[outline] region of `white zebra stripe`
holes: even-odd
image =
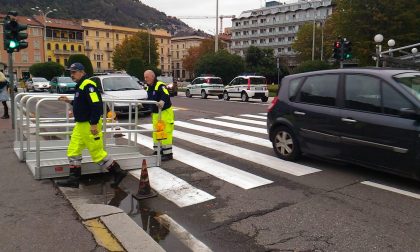
[[[231,128],[233,128],[239,130],[243,130],[253,132],[255,133],[268,134],[266,129],[255,127],[237,124],[225,122],[217,120],[200,118],[198,119],[193,119],[191,120],[202,122],[209,124]]]
[[[262,116],[249,114],[242,114],[239,116],[253,118],[257,119],[261,119],[266,120],[267,118],[266,116]]]
[[[220,117],[215,117],[218,119],[230,120],[230,121],[246,123],[253,124],[257,125],[266,126],[266,122],[252,120],[235,117],[227,116],[222,116]]]

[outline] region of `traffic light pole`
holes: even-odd
[[[12,125],[12,129],[15,129],[15,111],[14,102],[15,98],[14,87],[14,80],[13,61],[13,56],[12,58],[13,53],[8,53],[8,65],[9,83],[10,92],[11,102],[11,111]]]

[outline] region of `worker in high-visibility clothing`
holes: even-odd
[[[102,122],[103,106],[101,94],[98,89],[96,83],[89,79],[84,70],[84,66],[80,63],[73,63],[68,70],[70,70],[73,81],[77,82],[74,100],[70,101],[66,96],[59,97],[59,100],[71,104],[73,108],[73,113],[76,124],[73,130],[67,152],[70,171],[68,179],[56,182],[58,186],[78,188],[81,175],[81,171],[82,153],[83,149],[87,148],[94,162],[100,165],[103,169],[107,169],[114,176],[114,180],[110,187],[117,187],[122,180],[127,175],[127,171],[121,169],[119,165],[104,149],[102,129]]]
[[[150,100],[158,102],[157,106],[153,105],[151,106],[152,112],[152,117],[153,127],[154,131],[156,131],[158,120],[158,107],[162,109],[161,116],[161,120],[165,123],[165,128],[166,138],[161,141],[161,147],[162,161],[165,161],[173,159],[172,146],[172,136],[174,128],[174,113],[173,111],[169,93],[166,87],[165,83],[157,80],[155,74],[152,70],[147,70],[144,74],[144,79],[147,85],[148,100]],[[153,138],[155,154],[157,154],[158,141],[156,132],[153,133]]]

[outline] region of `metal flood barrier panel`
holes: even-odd
[[[65,117],[53,117],[45,115],[47,103],[55,108],[57,104],[64,104],[57,99],[63,94],[20,93],[15,96],[15,135],[14,150],[16,155],[22,162],[26,162],[28,167],[35,179],[55,178],[68,176],[69,173],[67,153],[67,148],[71,131],[75,124],[74,119],[69,115],[70,105],[66,103],[64,112],[59,110],[60,115],[65,114]],[[128,170],[141,168],[142,159],[145,159],[148,167],[159,167],[161,162],[161,145],[159,141],[157,155],[147,156],[140,153],[137,141],[137,134],[146,133],[152,134],[152,130],[139,129],[138,107],[144,104],[156,105],[157,103],[153,101],[149,101],[122,99],[103,98],[104,109],[102,129],[105,149],[120,165],[122,169]],[[121,123],[106,117],[109,111],[114,113],[114,103],[125,104],[129,107],[128,122]],[[82,174],[91,174],[104,172],[97,163],[93,163],[89,154],[86,149],[82,155]],[[120,134],[122,133],[128,134],[128,141],[124,144],[119,143],[111,136],[114,134]],[[67,97],[72,100],[73,96],[68,95]],[[159,108],[159,117],[162,112]],[[125,130],[118,127],[125,127]]]

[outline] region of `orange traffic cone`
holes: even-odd
[[[142,164],[141,174],[139,182],[139,188],[137,194],[136,194],[132,196],[138,200],[149,198],[157,196],[157,193],[151,188],[150,183],[148,176],[146,160],[144,158]]]

